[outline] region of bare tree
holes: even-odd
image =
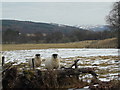
[[[107,17],[107,22],[112,26],[115,28],[115,33],[117,30],[117,33],[118,37],[117,35],[118,41],[118,48],[120,48],[120,1],[116,2],[113,4],[113,9],[112,9]]]
[[[119,2],[115,2],[113,5],[113,9],[112,9],[107,17],[107,23],[118,28],[120,28],[120,0]]]

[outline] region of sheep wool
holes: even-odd
[[[36,67],[42,66],[41,65],[41,60],[42,62],[40,55],[41,54],[36,54],[35,57],[34,62]]]
[[[59,59],[58,54],[53,54],[51,58],[47,59],[45,63],[45,68],[50,69],[58,69],[60,66],[60,57]]]
[[[32,67],[33,64],[31,63],[33,63],[32,60],[33,59],[34,63],[34,66],[37,67],[41,66],[41,59],[40,54],[36,54],[35,57],[35,58],[30,59],[28,59],[29,66]]]

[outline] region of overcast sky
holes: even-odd
[[[108,15],[110,10],[112,9],[112,2],[70,2],[72,3],[68,2],[49,2],[30,2],[19,2],[15,3],[13,2],[5,2],[3,3],[2,4],[2,19],[13,19],[25,21],[43,22],[54,23],[70,25],[101,25],[106,24],[105,17],[106,19],[106,15]]]

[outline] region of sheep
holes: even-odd
[[[41,62],[42,60],[40,56],[40,54],[36,54],[34,60],[36,68],[37,67],[41,66]]]
[[[60,57],[59,59],[58,54],[52,54],[52,57],[51,58],[46,60],[45,63],[45,68],[48,69],[58,69],[60,66]]]
[[[42,62],[40,55],[41,54],[37,54],[36,53],[35,58],[29,59],[29,64],[31,68],[34,64],[34,67],[38,67],[41,66],[41,60]]]

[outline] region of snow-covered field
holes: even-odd
[[[24,62],[25,60],[25,59],[29,58],[34,57],[35,54],[41,54],[41,57],[45,57],[43,58],[49,57],[54,53],[60,54],[58,55],[62,58],[76,57],[78,56],[83,57],[98,56],[110,56],[110,55],[114,56],[118,56],[118,49],[39,49],[37,50],[20,50],[10,51],[6,51],[2,52],[2,55],[5,56],[6,60],[6,62],[10,61],[14,61],[17,60],[19,62]]]
[[[88,67],[95,68],[95,72],[99,75],[99,79],[104,81],[108,81],[114,79],[118,79],[119,70],[120,60],[118,58],[118,49],[87,49],[83,48],[85,49],[46,49],[30,50],[22,50],[10,51],[6,51],[2,52],[2,55],[5,56],[5,60],[6,64],[8,62],[12,62],[10,61],[14,62],[14,61],[18,63],[16,64],[25,63],[26,61],[26,59],[31,58],[35,56],[35,54],[41,54],[41,57],[44,58],[50,57],[53,53],[57,53],[63,60],[62,62],[61,60],[61,64],[67,67],[71,65],[72,63],[73,65],[73,61],[77,59],[81,59],[80,60],[78,63],[79,67],[84,68],[84,67]],[[82,78],[84,78],[88,77],[88,78],[92,77],[89,75],[87,75]]]

